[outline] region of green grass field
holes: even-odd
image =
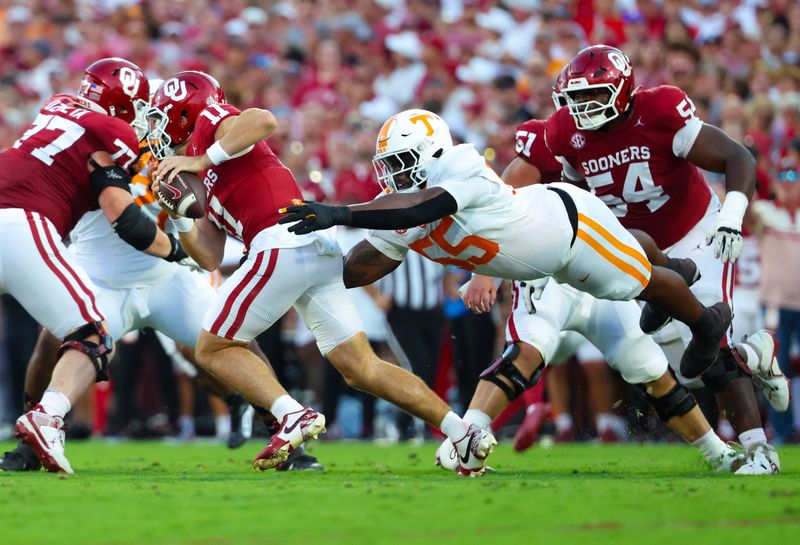
[[[454,543],[643,544],[800,544],[800,447],[779,449],[785,473],[774,477],[740,477],[710,474],[693,448],[685,446],[559,446],[546,450],[535,448],[520,456],[503,444],[490,460],[497,472],[480,479],[462,479],[432,466],[435,445],[380,447],[368,444],[318,443],[314,452],[328,467],[326,473],[257,473],[249,468],[249,458],[261,447],[254,442],[234,452],[217,445],[181,445],[162,443],[71,442],[68,451],[76,475],[0,473],[0,545],[196,544],[201,545],[269,544],[273,543],[370,545],[387,543],[432,544]],[[0,443],[0,452],[14,446],[10,443]]]

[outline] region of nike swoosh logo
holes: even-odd
[[[290,426],[286,426],[288,427],[284,428],[284,433],[291,433],[303,420],[305,416],[306,415],[302,415]]]
[[[456,448],[456,453],[462,464],[465,464],[469,462],[470,458],[472,437],[470,437],[467,446],[466,452],[466,456],[463,457],[459,454],[458,453]]]
[[[584,282],[589,278],[591,273],[588,273],[583,277],[579,279],[579,282]]]

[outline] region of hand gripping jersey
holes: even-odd
[[[540,170],[542,183],[561,181],[562,165],[546,145],[545,136],[546,120],[531,119],[517,126],[515,151],[518,157]]]
[[[563,266],[573,236],[567,214],[558,195],[541,184],[517,190],[505,184],[486,164],[482,156],[469,144],[461,144],[445,152],[432,168],[428,180],[428,187],[442,187],[454,197],[459,206],[456,213],[429,224],[406,230],[392,231],[371,230],[368,239],[377,249],[392,259],[402,260],[409,249],[416,251],[425,257],[446,265],[453,265],[469,271],[499,278],[526,280],[553,274]]]
[[[255,237],[261,233],[257,246],[264,248],[285,248],[298,247],[320,240],[332,240],[335,246],[335,233],[296,236],[288,232],[288,226],[277,225],[280,208],[292,205],[294,200],[302,200],[302,193],[289,169],[284,166],[263,140],[229,160],[200,173],[208,192],[207,216],[216,226],[242,241],[249,247]],[[214,103],[208,106],[198,117],[195,128],[187,144],[186,156],[202,155],[215,141],[215,133],[221,121],[231,115],[237,115],[241,112],[231,105]]]
[[[173,264],[161,259],[136,250],[117,236],[101,210],[87,212],[78,222],[70,234],[71,243],[69,250],[94,281],[103,286],[120,289],[146,286],[174,272]],[[129,185],[135,203],[163,230],[169,233],[175,233],[171,223],[167,221],[167,214],[158,204],[150,189],[152,171],[157,163],[148,150],[142,154],[136,166],[136,172]]]
[[[561,159],[566,177],[576,179],[584,178],[592,191],[611,208],[625,228],[645,230],[662,249],[667,249],[683,238],[704,216],[711,200],[711,192],[697,168],[686,159],[702,126],[693,104],[683,91],[670,85],[636,91],[629,115],[611,130],[578,130],[567,108],[558,109],[547,121],[546,143],[555,156]]]
[[[19,208],[38,213],[50,220],[62,237],[68,233],[83,214],[98,207],[97,198],[91,188],[87,162],[91,153],[105,149],[122,168],[128,169],[138,158],[138,143],[133,128],[122,120],[81,107],[69,95],[56,95],[45,104],[31,125],[11,148],[0,153],[0,208]]]

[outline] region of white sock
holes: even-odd
[[[273,414],[279,423],[283,420],[284,416],[293,412],[301,411],[305,408],[288,394],[284,394],[275,400],[270,408],[270,412]]]
[[[179,430],[179,435],[182,437],[193,437],[195,434],[195,429],[194,420],[192,416],[186,415],[179,416],[177,423]]]
[[[438,428],[454,443],[455,443],[462,439],[466,435],[470,425],[454,413],[454,412],[449,411],[445,416]]]
[[[745,359],[748,366],[751,372],[755,372],[758,367],[760,359],[754,348],[746,343],[740,343],[736,345],[736,349],[740,348],[744,351],[746,355]]]
[[[727,445],[717,436],[713,430],[710,430],[705,434],[691,443],[698,448],[705,459],[713,465],[723,459],[726,454],[733,450]]]
[[[741,433],[738,437],[741,444],[746,450],[749,450],[753,447],[759,444],[766,444],[767,441],[764,429],[759,427]]]
[[[613,429],[614,423],[613,415],[609,413],[599,413],[596,417],[596,423],[597,433],[601,434],[606,431]]]
[[[230,415],[224,415],[215,417],[215,429],[216,437],[221,438],[226,438],[230,435],[231,431],[231,419]]]
[[[40,404],[47,414],[54,416],[58,416],[62,418],[71,410],[71,404],[68,398],[60,392],[49,387],[45,392],[40,402]]]
[[[479,410],[475,409],[468,409],[464,415],[463,419],[466,423],[471,424],[475,424],[484,429],[489,429],[492,421],[491,417],[487,414]]]
[[[556,416],[555,421],[556,427],[558,431],[565,431],[573,427],[573,421],[571,415],[563,413]]]

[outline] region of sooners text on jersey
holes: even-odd
[[[89,155],[95,151],[104,150],[126,171],[138,157],[138,143],[133,128],[122,120],[83,108],[67,95],[56,95],[44,105],[31,125],[11,148],[0,153],[0,208],[19,208],[40,213],[52,222],[62,237],[70,231],[85,212],[98,208],[97,198],[91,188],[88,167]]]
[[[564,174],[576,173],[584,178],[592,191],[608,205],[626,228],[643,230],[652,236],[661,249],[668,248],[683,238],[704,216],[711,200],[711,192],[697,168],[685,159],[703,123],[695,116],[695,107],[683,91],[671,85],[636,91],[629,115],[610,130],[578,130],[567,108],[560,109],[547,120],[546,141],[553,154],[566,162]]]
[[[302,194],[290,171],[280,161],[264,141],[260,141],[250,149],[221,164],[201,173],[208,192],[207,217],[220,228],[243,241],[248,247],[254,236],[263,230],[276,224],[280,216],[278,210],[283,207],[290,206],[295,199],[302,200]],[[194,131],[188,141],[186,156],[202,155],[215,141],[214,135],[219,123],[226,117],[241,113],[238,109],[230,105],[213,103],[199,114]]]

